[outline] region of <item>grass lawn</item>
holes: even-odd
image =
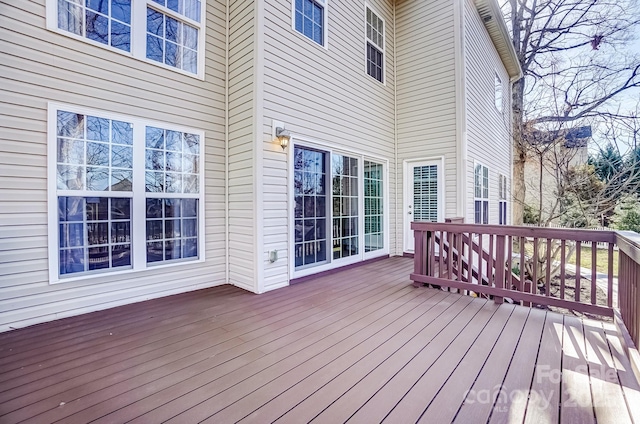
[[[597,249],[596,257],[597,259],[596,267],[597,271],[604,274],[608,273],[608,249]],[[580,266],[590,270],[592,266],[592,252],[591,247],[583,247],[581,249]],[[614,249],[613,256],[613,273],[616,278],[618,274],[618,251]],[[575,252],[567,258],[567,262],[574,265],[576,264],[576,257]]]

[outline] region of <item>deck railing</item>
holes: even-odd
[[[616,235],[616,240],[619,251],[619,304],[620,314],[635,345],[638,346],[640,339],[640,235],[632,232],[618,232]]]
[[[527,306],[540,305],[570,309],[578,312],[612,317],[617,307],[635,344],[640,341],[640,235],[630,232],[463,224],[453,222],[441,223],[415,223],[411,225],[415,236],[414,271],[410,277],[416,284],[425,283],[494,298],[496,302],[509,301]],[[584,244],[605,246],[599,249],[585,249]],[[616,257],[618,261],[617,279],[614,272]]]

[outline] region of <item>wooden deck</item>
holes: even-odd
[[[227,285],[94,313],[0,334],[0,423],[32,422],[37,423],[124,423],[267,422],[442,423],[521,422],[640,423],[640,391],[613,327],[598,321],[582,320],[545,311],[472,298],[428,288],[414,288],[409,280],[413,259],[390,258],[258,296]]]

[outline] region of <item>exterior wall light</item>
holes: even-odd
[[[277,127],[275,132],[278,140],[283,150],[287,147],[291,139],[291,133],[283,127]]]

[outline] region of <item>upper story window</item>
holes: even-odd
[[[295,30],[301,33],[321,46],[326,46],[326,37],[325,33],[326,29],[327,5],[327,0],[294,0],[294,26]]]
[[[487,167],[481,164],[476,164],[474,171],[474,222],[477,224],[488,224],[489,206],[489,172]]]
[[[51,29],[86,40],[92,43],[113,48],[119,52],[126,52],[137,58],[150,61],[194,75],[202,76],[204,55],[203,40],[204,25],[202,21],[204,3],[198,0],[48,0],[47,26]]]
[[[384,82],[384,21],[368,7],[366,9],[366,47],[367,69],[367,74],[371,76],[380,82]]]
[[[154,264],[202,259],[203,234],[202,225],[203,198],[201,165],[203,133],[196,130],[184,129],[130,117],[117,117],[101,112],[89,112],[77,107],[51,106],[49,117],[50,200],[49,204],[50,278],[53,282],[72,277],[130,269],[144,269]]]
[[[503,90],[502,81],[498,74],[496,73],[494,74],[495,80],[494,79],[495,97],[495,106],[498,111],[501,112],[503,111]]]

